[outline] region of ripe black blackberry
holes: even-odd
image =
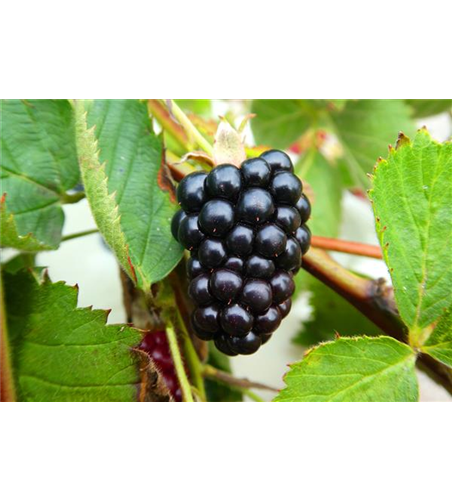
[[[232,165],[220,165],[209,173],[197,172],[185,177],[178,187],[177,196],[181,209],[175,215],[172,222],[172,234],[192,254],[187,264],[187,272],[190,279],[189,294],[196,305],[192,320],[195,332],[202,340],[213,340],[217,348],[227,355],[252,354],[268,341],[290,310],[294,286],[293,276],[300,269],[302,256],[309,249],[311,234],[306,224],[311,212],[310,202],[302,192],[302,183],[294,173],[291,159],[282,151],[273,150],[244,162],[240,169]]]

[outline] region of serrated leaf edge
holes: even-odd
[[[0,199],[0,219],[2,222],[2,227],[8,227],[15,233],[15,237],[25,245],[32,244],[34,248],[24,248],[21,246],[11,246],[13,248],[17,248],[21,250],[28,251],[50,250],[54,250],[58,248],[58,246],[54,246],[48,245],[37,239],[35,235],[31,232],[24,235],[19,234],[13,213],[7,211],[6,202],[7,193],[3,193]],[[9,246],[11,245],[5,244],[2,240],[2,246]]]
[[[388,166],[388,160],[396,155],[401,150],[405,148],[412,148],[413,144],[413,140],[408,137],[401,131],[398,135],[395,148],[389,145],[388,149],[389,151],[387,159],[379,158],[374,166],[372,175],[370,178],[373,185],[379,168],[383,168]],[[367,191],[372,206],[374,214],[376,231],[385,262],[388,262],[388,249],[390,245],[390,242],[384,242],[384,234],[388,226],[382,225],[380,217],[376,216],[373,195],[373,187]],[[443,146],[447,144],[451,144],[452,140],[440,142],[433,139],[427,128],[424,126],[417,130],[415,137],[421,134],[425,135],[432,144],[438,146]],[[425,329],[426,334],[423,342],[427,339],[433,328]],[[388,268],[391,276],[393,272],[393,268]],[[416,335],[421,335],[420,330]],[[416,344],[414,347],[418,347]]]
[[[120,222],[119,207],[116,202],[116,192],[108,193],[108,178],[106,174],[106,163],[100,163],[100,149],[95,134],[95,126],[88,128],[87,123],[87,114],[83,101],[78,100],[74,103],[76,118],[76,140],[82,179],[85,187],[85,191],[96,223],[103,236],[116,255],[121,265],[136,285],[138,281],[137,274],[130,258],[128,247]],[[102,190],[103,197],[94,196],[88,181],[89,170],[96,170],[102,178],[98,188]],[[105,216],[101,216],[95,207],[95,202],[101,203],[105,209]],[[144,277],[141,278],[145,282]]]

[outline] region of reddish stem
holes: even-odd
[[[326,250],[335,251],[378,259],[382,259],[382,253],[380,247],[378,246],[355,242],[317,236],[312,236],[311,245],[314,247]]]

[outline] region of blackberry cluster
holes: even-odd
[[[177,197],[181,207],[172,220],[172,234],[192,254],[186,267],[190,279],[189,294],[197,306],[192,317],[195,332],[202,340],[214,340],[216,347],[226,355],[252,354],[268,341],[290,310],[294,286],[293,276],[300,269],[302,256],[309,249],[311,234],[306,224],[311,212],[310,202],[302,192],[302,183],[294,173],[291,159],[283,151],[271,150],[256,158],[246,160],[240,168],[227,164],[216,167],[210,173],[196,172],[184,178],[178,186]]]

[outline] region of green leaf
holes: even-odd
[[[172,237],[170,227],[172,217],[177,208],[174,198],[174,189],[164,164],[162,141],[152,130],[145,103],[134,100],[97,100],[76,102],[77,118],[77,142],[85,190],[96,222],[105,239],[115,252],[119,261],[131,278],[143,289],[149,288],[150,284],[160,281],[178,264],[184,250]]]
[[[422,351],[430,355],[451,368],[452,368],[452,309],[451,307],[441,319],[433,332],[425,343],[421,348]]]
[[[251,122],[253,133],[257,144],[265,144],[275,148],[283,149],[289,146],[305,133],[311,125],[315,122],[317,115],[316,104],[308,100],[284,99],[260,99],[252,101],[252,112],[257,115]]]
[[[78,287],[70,287],[61,282],[52,284],[46,276],[41,283],[30,271],[20,271],[15,275],[4,273],[4,287],[10,355],[18,400],[23,401],[137,401],[144,389],[140,365],[140,356],[131,349],[141,341],[141,332],[128,326],[114,325],[104,325],[109,312],[77,307]]]
[[[340,170],[335,166],[330,164],[321,153],[314,150],[302,157],[295,167],[296,173],[300,176],[302,180],[308,183],[312,191],[312,213],[308,225],[312,232],[315,236],[337,237],[341,221],[342,211],[341,207],[342,195],[342,182]]]
[[[367,187],[368,181],[365,174],[371,171],[377,158],[386,153],[389,145],[401,130],[408,134],[414,132],[414,123],[410,117],[410,111],[407,105],[401,100],[363,100],[347,101],[346,105],[342,112],[332,114],[331,118],[334,130],[344,149],[344,157],[356,185]]]
[[[335,401],[372,402],[389,402],[418,401],[418,384],[415,373],[415,365],[416,355],[410,347],[389,337],[368,338],[364,337],[355,338],[340,338],[334,342],[323,344],[309,351],[303,360],[293,365],[285,378],[286,387],[280,393],[274,401],[283,402]]]
[[[6,204],[3,195],[1,219],[2,233],[2,245],[32,251],[57,248],[60,243],[64,217],[61,205],[67,198],[66,191],[74,187],[80,179],[76,153],[74,119],[71,106],[67,100],[2,100],[1,105],[1,180],[2,186],[0,195],[6,194]]]
[[[176,99],[175,101],[179,106],[182,109],[186,112],[208,117],[211,113],[211,99]]]
[[[410,330],[414,338],[418,338],[422,329],[430,325],[452,305],[452,253],[449,245],[452,240],[452,143],[439,144],[432,139],[426,130],[419,130],[413,142],[401,135],[396,148],[391,150],[387,160],[382,160],[377,164],[373,180],[373,188],[370,194],[373,204],[378,235],[383,249],[384,258],[390,270],[394,287],[395,297],[401,317]]]
[[[310,302],[313,310],[311,319],[301,325],[301,329],[294,338],[294,343],[309,346],[322,341],[334,339],[336,331],[342,335],[352,336],[365,334],[372,335],[381,335],[381,331],[371,322],[344,299],[307,273],[300,272],[295,276],[296,286],[296,295],[305,289],[311,291]],[[336,165],[332,165],[318,152],[314,151],[305,155],[295,167],[296,172],[309,184],[313,193],[312,216],[308,223],[312,233],[318,236],[334,237],[338,236],[342,213],[342,177],[340,169]]]
[[[19,254],[5,262],[1,264],[1,271],[6,272],[13,274],[17,272],[22,269],[31,269],[35,267],[35,258],[36,254],[32,253],[19,253]]]
[[[452,109],[452,99],[407,99],[406,102],[412,109],[413,115],[415,118],[427,117],[449,111]]]
[[[341,221],[342,211],[341,203],[342,197],[342,184],[341,175],[339,171],[336,167],[329,164],[322,154],[313,149],[302,157],[295,167],[296,173],[300,176],[303,181],[308,183],[312,192],[311,200],[312,204],[312,212],[311,217],[307,225],[315,236],[337,237]],[[302,291],[310,287],[316,280],[312,280],[308,274],[300,272],[295,277],[296,289],[294,298]]]
[[[30,232],[24,235],[19,234],[15,218],[13,214],[8,212],[6,205],[6,193],[0,198],[0,239],[2,247],[10,247],[25,251],[36,252],[42,250],[49,250],[54,248],[53,244],[45,244],[37,240],[35,236]],[[61,233],[62,226],[58,224],[57,229]],[[63,212],[61,210],[60,214],[63,220],[64,218]],[[61,235],[56,234],[56,239],[61,238]],[[56,223],[56,218],[52,219],[52,223]]]

